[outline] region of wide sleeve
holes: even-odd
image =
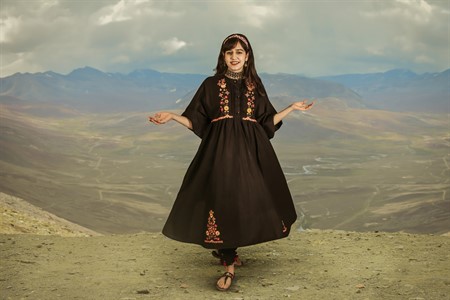
[[[185,111],[181,114],[190,120],[192,124],[192,130],[198,137],[202,138],[208,125],[210,124],[210,120],[207,115],[204,104],[205,98],[205,81],[199,88],[189,104],[185,110]]]
[[[272,137],[273,139],[275,132],[282,126],[282,120],[276,125],[274,125],[274,117],[277,112],[269,100],[265,91],[265,95],[256,97],[256,105],[255,117],[258,123],[262,126],[270,140]]]

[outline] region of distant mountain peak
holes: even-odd
[[[144,78],[156,76],[160,76],[161,74],[161,73],[155,70],[146,68],[148,69],[137,69],[127,75],[133,78]]]
[[[86,76],[86,75],[90,76],[94,75],[99,76],[99,75],[104,77],[105,73],[97,69],[87,66],[86,66],[82,68],[78,68],[74,70],[69,74],[68,75],[69,77],[78,76],[83,75],[81,76]]]
[[[390,76],[406,78],[413,78],[418,76],[418,75],[410,70],[406,69],[394,69],[387,71],[383,74]]]

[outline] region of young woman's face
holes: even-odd
[[[224,55],[224,59],[227,66],[230,71],[235,72],[239,72],[243,71],[244,65],[245,63],[248,59],[248,52],[247,54],[241,45],[239,41],[235,47],[227,51],[225,51]]]

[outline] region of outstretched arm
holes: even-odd
[[[150,116],[148,117],[149,121],[157,125],[161,125],[173,120],[177,122],[191,130],[193,129],[192,124],[192,123],[189,119],[184,116],[179,115],[171,112],[160,112],[153,115],[155,116]]]
[[[306,100],[303,101],[295,102],[283,110],[278,113],[274,116],[274,122],[275,126],[277,124],[290,113],[295,110],[304,111],[308,110],[313,106],[314,102],[309,103],[308,104]]]

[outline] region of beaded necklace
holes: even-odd
[[[239,80],[243,78],[243,71],[239,72],[236,72],[230,71],[228,68],[226,72],[225,71],[225,76],[231,79]]]

